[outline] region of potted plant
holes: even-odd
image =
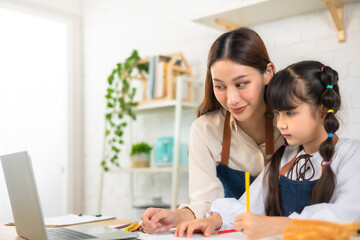
[[[132,146],[130,155],[131,165],[134,168],[145,167],[149,167],[150,163],[150,153],[152,149],[152,147],[148,144],[145,142],[139,142],[141,143],[133,144]]]
[[[107,107],[105,115],[105,131],[104,154],[101,164],[105,171],[109,171],[109,163],[114,165],[120,167],[118,156],[121,150],[121,147],[124,143],[124,131],[127,125],[127,121],[130,119],[137,119],[132,109],[139,104],[133,100],[137,89],[131,86],[131,80],[136,75],[141,75],[148,72],[148,63],[139,64],[140,58],[137,51],[135,49],[131,55],[122,63],[117,63],[117,66],[112,71],[107,80],[108,84],[106,98],[106,105]]]

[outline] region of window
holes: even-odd
[[[70,133],[72,113],[70,107],[73,99],[69,90],[73,86],[69,85],[71,76],[69,66],[69,24],[64,21],[56,20],[0,7],[0,29],[1,33],[0,44],[0,109],[1,113],[0,128],[0,155],[18,151],[27,150],[31,157],[43,211],[44,216],[53,216],[65,214],[68,209],[68,167],[68,161],[72,155],[69,143],[75,142],[69,138],[75,134]],[[0,204],[4,211],[0,211],[0,220],[9,220],[12,215],[4,181],[0,181]],[[0,177],[3,180],[3,173],[1,168]]]

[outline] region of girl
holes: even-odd
[[[304,61],[292,65],[276,74],[267,89],[267,98],[277,117],[277,126],[289,145],[285,144],[278,149],[265,169],[250,187],[250,197],[251,213],[246,213],[245,194],[240,200],[232,199],[220,199],[215,201],[209,213],[211,216],[201,221],[186,222],[178,226],[175,235],[181,237],[186,229],[189,238],[195,230],[202,230],[207,237],[217,229],[225,229],[234,228],[245,233],[249,239],[259,238],[282,233],[285,225],[290,224],[290,218],[314,219],[336,221],[360,221],[360,194],[358,185],[360,181],[360,142],[355,140],[339,139],[335,133],[340,127],[336,115],[341,103],[339,91],[337,72],[327,66],[315,61]]]
[[[272,112],[265,102],[264,95],[266,86],[274,75],[274,66],[269,57],[265,45],[257,33],[247,28],[241,28],[223,34],[214,42],[210,50],[208,58],[204,100],[198,109],[198,119],[193,123],[190,131],[189,166],[189,180],[190,204],[182,204],[179,209],[173,211],[155,208],[147,209],[142,218],[144,232],[155,232],[167,230],[183,221],[203,218],[215,199],[225,197],[233,197],[238,199],[244,191],[244,185],[238,183],[244,183],[244,171],[249,171],[254,178],[261,172],[265,164],[266,155],[270,155],[284,143],[279,131],[272,124]]]

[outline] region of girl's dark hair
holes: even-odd
[[[211,72],[211,67],[217,60],[230,60],[237,63],[255,68],[262,74],[266,71],[267,65],[271,62],[264,43],[258,34],[249,28],[242,27],[225,33],[218,37],[210,48],[207,64],[207,71],[205,85],[205,91],[204,98],[197,111],[199,116],[200,116],[206,113],[220,108],[221,106],[214,95]]]
[[[324,119],[324,127],[327,133],[335,133],[340,126],[335,114],[339,110],[341,103],[338,82],[338,74],[335,70],[316,61],[303,61],[291,65],[275,74],[268,86],[266,94],[267,100],[270,105],[274,110],[281,111],[288,111],[294,109],[298,103],[303,102],[309,103],[313,107],[314,111],[319,106],[323,106],[327,109],[333,110],[334,112],[328,112]],[[265,205],[265,211],[268,216],[282,216],[279,194],[279,186],[278,182],[279,176],[281,159],[286,146],[281,146],[275,153],[270,161],[266,175],[268,179],[268,193]],[[323,173],[313,189],[311,203],[313,204],[327,202],[331,200],[336,184],[336,178],[334,173],[329,165],[325,165]],[[329,137],[320,145],[319,152],[323,159],[322,161],[331,163],[335,147],[333,143],[333,138]]]

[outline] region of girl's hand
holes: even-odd
[[[204,235],[205,237],[209,237],[215,230],[221,226],[222,222],[221,216],[219,215],[215,215],[207,218],[189,221],[186,221],[179,224],[176,229],[174,235],[176,237],[184,237],[184,234],[186,230],[186,237],[191,238],[193,233],[201,231]]]
[[[283,233],[285,225],[291,225],[291,220],[286,217],[271,217],[249,213],[242,213],[244,214],[237,215],[234,219],[234,229],[242,232],[247,236],[249,240],[262,238],[279,234]]]

